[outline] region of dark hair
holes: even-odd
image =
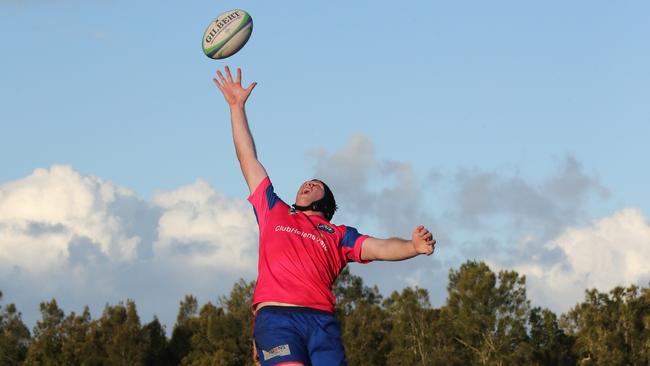
[[[331,220],[335,212],[338,208],[333,194],[330,188],[323,182],[319,180],[323,184],[324,188],[324,197],[321,199],[315,202],[317,204],[318,210],[323,213],[328,221]]]

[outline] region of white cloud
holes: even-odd
[[[608,291],[617,286],[627,286],[631,284],[646,285],[650,277],[650,225],[639,209],[628,208],[619,211],[608,217],[602,218],[588,226],[567,228],[556,238],[548,242],[527,261],[523,261],[514,267],[521,273],[526,274],[533,299],[554,309],[565,310],[584,299],[584,289],[595,288],[601,291]],[[562,254],[557,261],[539,260],[539,257],[554,251]]]
[[[242,200],[229,199],[212,189],[206,181],[200,180],[194,183],[171,192],[157,194],[152,201],[164,210],[159,221],[159,240],[153,245],[156,257],[164,257],[175,263],[183,260],[183,265],[197,266],[218,266],[222,269],[236,270],[254,268],[255,261],[256,240],[258,236],[257,226],[247,203]]]
[[[201,180],[173,191],[157,193],[151,203],[139,201],[140,206],[148,206],[158,211],[158,220],[147,223],[156,227],[133,227],[134,206],[125,210],[124,203],[138,199],[133,192],[96,177],[81,175],[68,166],[54,166],[49,169],[37,169],[28,177],[0,186],[0,263],[35,272],[47,271],[69,258],[71,245],[76,241],[85,240],[114,262],[130,262],[138,259],[138,248],[140,244],[153,246],[154,260],[161,259],[178,261],[182,259],[186,264],[219,267],[223,269],[240,269],[254,267],[253,258],[257,233],[256,224],[247,203],[242,199],[230,199],[217,192],[206,182]],[[150,243],[141,243],[142,239],[138,232],[157,231],[159,237]]]
[[[95,177],[83,176],[68,166],[54,166],[49,169],[37,169],[28,177],[0,186],[0,264],[19,266],[26,270],[37,272],[46,271],[59,265],[68,257],[68,245],[77,238],[84,238],[96,244],[104,254],[117,261],[130,261],[135,258],[140,239],[137,235],[130,235],[126,233],[119,217],[112,213],[110,208],[118,199],[135,197],[133,192]]]
[[[245,200],[226,197],[202,180],[169,192],[160,192],[149,202],[141,199],[132,191],[96,177],[82,175],[69,166],[55,165],[48,169],[36,169],[27,177],[0,185],[0,290],[4,292],[7,300],[17,304],[29,322],[37,318],[38,303],[53,297],[79,311],[86,303],[99,312],[105,303],[134,298],[148,319],[154,314],[170,324],[176,310],[175,306],[186,292],[213,299],[228,290],[234,281],[241,277],[253,279],[255,271],[258,231],[252,210]]]

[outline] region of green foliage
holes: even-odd
[[[530,339],[530,343],[532,348],[531,365],[550,365],[567,366],[576,364],[576,357],[571,353],[571,349],[575,341],[574,337],[569,336],[565,332],[559,325],[556,315],[548,309],[532,308],[529,315]]]
[[[632,286],[628,288],[616,287],[607,294],[594,289],[586,291],[585,301],[575,307],[562,317],[562,322],[566,328],[576,339],[574,351],[585,363],[596,365],[650,365],[650,329],[648,320],[650,316],[650,299],[647,288],[643,290],[641,295],[638,287]]]
[[[252,320],[251,301],[254,288],[254,282],[248,283],[240,279],[233,287],[229,296],[219,298],[220,307],[218,307],[210,303],[205,304],[197,314],[197,306],[196,299],[188,296],[182,304],[179,313],[179,319],[184,327],[177,326],[174,334],[179,334],[179,340],[181,332],[187,341],[187,351],[181,359],[180,364],[190,366],[208,365],[229,366],[239,366],[252,365]]]
[[[346,267],[332,289],[337,301],[336,314],[342,325],[342,338],[350,366],[413,365],[644,365],[650,365],[650,288],[618,287],[606,293],[588,289],[584,301],[559,318],[551,310],[531,307],[526,295],[525,278],[513,271],[494,272],[483,262],[468,261],[449,273],[447,302],[440,308],[432,308],[426,289],[406,288],[383,299],[377,287],[367,287],[359,276],[352,275]],[[0,365],[72,365],[95,366],[131,365],[162,366],[183,365],[252,366],[251,299],[255,283],[239,280],[228,295],[220,297],[215,305],[209,302],[200,306],[196,298],[188,294],[181,302],[171,337],[167,338],[164,328],[156,318],[141,326],[134,300],[106,306],[100,318],[93,321],[87,306],[79,316],[73,312],[66,316],[55,300],[40,304],[41,318],[35,325],[31,336],[15,306],[10,304],[0,308]]]
[[[434,338],[429,336],[433,333],[434,317],[434,312],[429,303],[427,290],[407,288],[400,293],[393,292],[389,298],[384,301],[384,306],[391,316],[391,332],[389,338],[392,348],[388,355],[387,360],[387,365],[430,365],[433,357],[434,350]]]
[[[503,365],[517,365],[529,363],[531,350],[529,346],[526,325],[530,305],[526,297],[525,278],[512,271],[502,271],[496,276],[485,263],[471,261],[462,265],[458,271],[451,270],[449,276],[447,305],[443,310],[452,321],[453,337],[462,347],[461,352],[467,363],[482,365],[498,364]]]
[[[109,365],[121,366],[136,365],[140,365],[144,363],[146,351],[145,337],[141,327],[135,304],[132,300],[128,300],[126,306],[121,303],[115,306],[106,306],[102,316],[99,320],[100,338],[106,354],[106,363]]]
[[[74,312],[67,316],[63,321],[61,329],[61,334],[63,341],[62,347],[63,359],[64,364],[69,365],[102,365],[105,358],[105,353],[98,335],[98,326],[96,321],[92,321],[89,309],[86,306],[83,313],[77,316]]]
[[[364,285],[360,277],[351,275],[347,267],[341,272],[336,282],[333,289],[337,302],[337,314],[342,326],[342,337],[348,361],[350,365],[381,365],[386,363],[386,358],[390,350],[390,341],[388,336],[390,332],[389,314],[380,306],[382,297],[376,287],[370,288]]]
[[[154,317],[154,320],[144,326],[143,327],[143,331],[145,342],[148,346],[145,353],[144,361],[144,365],[149,366],[165,366],[172,365],[171,360],[172,359],[168,341],[165,335],[165,332],[157,317]]]
[[[63,321],[65,316],[63,311],[59,308],[56,300],[53,299],[49,302],[40,304],[40,308],[42,319],[38,321],[33,331],[34,336],[25,361],[23,365],[34,365],[51,366],[63,364]]]
[[[255,286],[255,282],[246,282],[240,279],[233,287],[228,297],[221,297],[219,301],[221,305],[225,309],[228,327],[224,328],[221,334],[231,334],[235,335],[235,349],[233,350],[237,355],[233,360],[232,365],[252,365],[252,355],[253,351],[252,346],[252,327],[253,317],[251,305],[252,298]],[[227,350],[224,347],[219,349]]]
[[[8,304],[0,309],[0,365],[11,366],[22,364],[26,356],[30,339],[29,330],[22,321],[21,315],[17,310],[14,304]],[[2,298],[2,292],[0,292],[0,301]]]
[[[193,335],[197,332],[199,327],[198,320],[198,303],[196,298],[191,295],[186,295],[183,301],[181,301],[177,318],[172,334],[169,346],[170,358],[172,364],[176,365],[180,364],[180,362],[190,351],[190,341]]]

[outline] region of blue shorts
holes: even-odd
[[[307,366],[328,366],[347,365],[344,350],[341,339],[341,327],[334,314],[319,310],[302,307],[266,306],[257,311],[254,326],[254,338],[259,360],[262,366],[273,365],[279,365],[290,362],[300,362]]]

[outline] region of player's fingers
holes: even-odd
[[[236,83],[241,83],[241,68],[237,68],[237,72]]]
[[[223,92],[223,87],[220,83],[216,78],[213,78],[213,81],[219,89],[220,90],[222,90]]]
[[[229,82],[233,82],[232,76],[230,70],[228,66],[225,66],[225,68],[227,79]]]
[[[249,95],[256,86],[257,84],[258,83],[254,82],[253,83],[252,82],[246,90],[248,94],[249,92]]]
[[[433,251],[431,246],[426,246],[423,250],[422,254],[430,255]]]
[[[226,80],[220,70],[219,71],[218,69],[217,74],[220,80],[224,87],[226,84]]]

